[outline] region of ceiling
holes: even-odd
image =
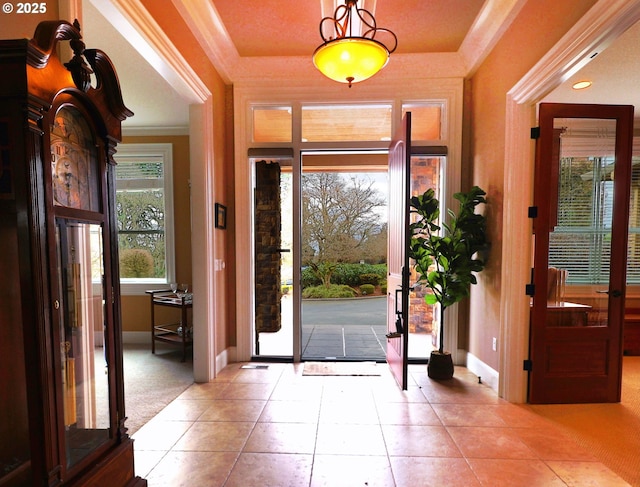
[[[631,27],[606,49],[577,73],[547,96],[544,101],[552,102],[575,103],[618,104],[634,105],[637,118],[640,113],[640,22]],[[572,85],[579,80],[589,80],[593,83],[590,88],[583,90],[572,90]]]
[[[310,64],[313,51],[322,41],[319,30],[320,18],[333,15],[335,0],[311,0],[292,2],[277,0],[210,0],[214,10],[205,2],[173,1],[183,16],[192,15],[186,22],[193,29],[211,28],[207,34],[216,39],[216,47],[224,58],[233,60],[233,64],[220,64],[221,75],[230,82],[252,62],[282,62],[286,59]],[[358,5],[371,11],[375,16],[378,26],[392,30],[398,38],[398,48],[391,58],[401,64],[410,64],[416,55],[460,53],[465,62],[465,73],[471,72],[484,58],[522,5],[522,0],[508,0],[501,2],[489,0],[360,0]],[[188,102],[139,52],[135,41],[128,42],[100,12],[106,0],[83,0],[83,29],[87,46],[103,49],[113,61],[119,74],[125,103],[136,115],[123,123],[124,130],[160,130],[166,133],[188,131]],[[636,25],[565,83],[547,97],[545,101],[581,103],[615,103],[640,105],[640,90],[636,89],[640,75],[640,56],[636,55],[640,40],[640,26]],[[594,86],[578,93],[570,88],[573,81],[585,78],[591,79]],[[215,24],[201,19],[203,5],[207,14],[216,18],[217,30],[210,26]]]
[[[125,120],[123,124],[124,131],[133,127],[150,131],[154,129],[164,132],[188,132],[189,116],[188,105],[169,84],[129,42],[107,20],[89,0],[83,0],[83,21],[82,30],[85,43],[88,48],[98,48],[104,50],[115,65],[120,82],[125,104],[134,113],[134,117]]]
[[[321,41],[319,30],[320,19],[333,15],[335,8],[334,1],[312,0],[283,2],[279,0],[213,0],[216,9],[232,41],[241,57],[266,56],[310,56]],[[446,52],[456,52],[486,0],[359,0],[358,6],[373,12],[378,27],[389,29],[400,39],[396,53]],[[345,0],[339,0],[341,6]]]

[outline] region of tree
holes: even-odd
[[[337,266],[337,263],[333,262],[326,262],[318,263],[310,262],[310,267],[315,276],[320,280],[325,288],[329,288],[331,285],[331,277]]]
[[[364,260],[371,264],[382,263],[387,263],[388,224],[384,223],[373,233],[369,237],[363,246],[364,250],[363,253],[366,256]]]
[[[124,250],[120,253],[120,275],[124,278],[143,278],[154,277],[153,272],[153,258],[150,252],[146,250],[129,248]]]
[[[151,254],[154,265],[154,271],[152,277],[163,277],[165,273],[164,210],[163,194],[158,191],[131,191],[127,192],[117,192],[116,202],[119,236],[119,246],[120,252],[130,249],[139,249],[147,251]]]
[[[304,174],[302,184],[302,199],[303,213],[302,236],[303,262],[356,262],[369,258],[367,248],[372,241],[387,229],[377,210],[386,205],[384,197],[374,186],[374,181],[361,175],[323,172]]]

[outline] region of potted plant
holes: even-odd
[[[446,308],[460,301],[469,295],[471,284],[476,284],[477,280],[474,274],[483,270],[485,262],[477,253],[487,247],[486,232],[486,216],[475,213],[477,205],[486,203],[484,191],[475,185],[469,192],[456,193],[453,197],[461,203],[457,214],[448,209],[449,222],[439,223],[440,208],[433,189],[427,190],[424,194],[412,197],[410,202],[411,212],[417,215],[419,219],[410,225],[411,238],[410,257],[415,260],[415,269],[417,273],[417,282],[425,285],[432,291],[425,295],[425,303],[432,305],[439,304],[440,310],[439,335],[439,349],[431,353],[428,365],[428,376],[434,379],[449,379],[453,377],[453,362],[450,352],[444,351],[444,318]]]

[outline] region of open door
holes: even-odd
[[[409,225],[410,157],[411,112],[407,112],[389,147],[389,219],[388,226],[388,272],[387,287],[388,291],[387,308],[387,339],[386,358],[393,374],[402,389],[407,390],[408,366],[407,358],[408,350],[409,271],[409,248],[410,242]]]
[[[563,403],[618,402],[621,394],[622,342],[626,278],[627,248],[633,127],[633,106],[619,106],[554,104],[541,104],[539,112],[540,131],[537,143],[534,197],[534,256],[531,321],[529,403]]]

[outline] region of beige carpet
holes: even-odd
[[[581,446],[587,449],[600,461],[633,486],[640,486],[640,357],[624,357],[623,370],[622,398],[621,403],[613,404],[534,405],[530,406],[533,411],[549,419],[575,440]]]
[[[186,362],[181,362],[182,353],[177,347],[161,344],[156,344],[156,355],[152,355],[150,345],[125,345],[124,352],[125,410],[128,418],[125,424],[130,436],[156,415],[193,383],[193,367],[192,358],[188,354]]]
[[[375,362],[305,362],[303,371],[303,375],[312,376],[380,376],[380,367],[387,367],[386,364],[377,365]]]

